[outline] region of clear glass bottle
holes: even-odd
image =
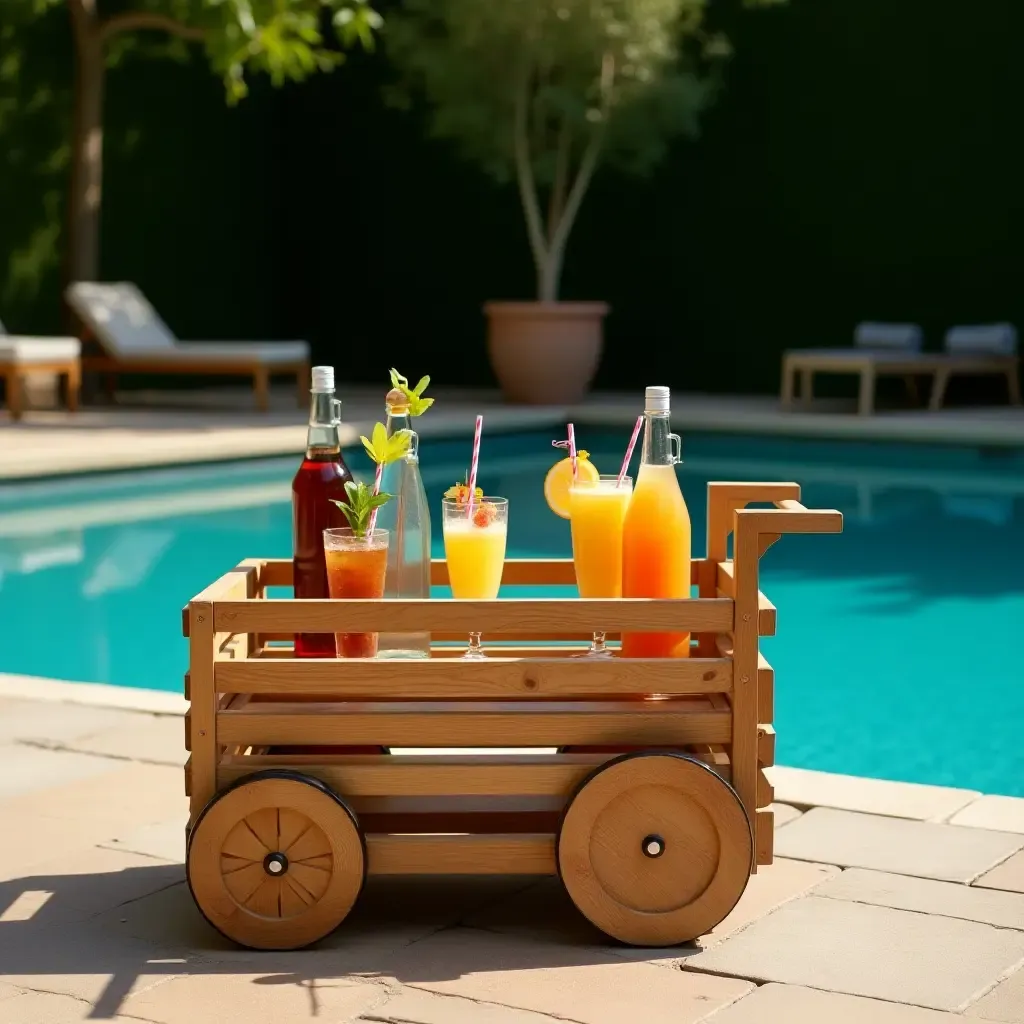
[[[345,483],[353,478],[341,454],[338,428],[341,403],[335,398],[334,367],[317,366],[312,369],[311,398],[305,457],[294,478],[292,486],[294,594],[296,598],[324,599],[329,597],[323,530],[348,526],[345,516],[330,499],[346,501]],[[298,634],[295,639],[295,657],[336,657],[335,636],[328,634]]]
[[[419,468],[418,436],[411,428],[408,399],[399,389],[388,392],[386,400],[388,438],[402,430],[410,431],[411,441],[408,455],[384,466],[381,491],[393,495],[393,499],[379,509],[376,526],[388,530],[390,537],[384,595],[386,599],[425,599],[430,597],[431,555],[431,527],[428,503]],[[389,659],[426,658],[430,656],[430,632],[379,634],[378,658]]]
[[[676,467],[680,460],[681,439],[670,431],[670,393],[668,387],[647,387],[645,399],[645,425],[642,460],[623,526],[622,597],[627,598],[663,598],[678,599],[690,597],[691,557],[691,522],[676,474]],[[690,635],[677,633],[623,633],[622,657],[689,657]]]

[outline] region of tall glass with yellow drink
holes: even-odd
[[[497,597],[502,575],[506,546],[508,511],[508,499],[499,497],[482,497],[475,500],[472,510],[464,501],[447,499],[443,501],[443,534],[450,585],[454,599],[489,600]],[[470,642],[465,657],[482,659],[481,633],[470,633]]]
[[[626,475],[620,482],[616,475],[602,475],[595,479],[577,479],[571,487],[569,505],[574,563],[578,590],[580,598],[618,598],[622,596],[622,547],[623,527],[632,492],[632,479]],[[604,631],[595,631],[588,657],[608,657],[612,652],[606,647]]]

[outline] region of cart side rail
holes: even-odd
[[[842,513],[833,509],[807,509],[800,501],[800,486],[795,483],[710,483],[708,497],[708,563],[715,563],[715,579],[701,579],[701,594],[713,586],[716,594],[719,588],[733,598],[735,618],[731,649],[733,659],[732,726],[732,782],[755,828],[755,849],[766,852],[757,858],[763,864],[770,845],[771,812],[756,813],[760,738],[767,726],[760,725],[762,708],[758,684],[767,664],[759,657],[758,638],[775,632],[775,609],[759,590],[759,557],[785,533],[822,534],[842,532]],[[747,509],[747,504],[772,502],[774,508]],[[728,535],[733,534],[733,560],[728,560]]]

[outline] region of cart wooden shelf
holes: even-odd
[[[711,483],[708,492],[708,553],[691,566],[699,597],[686,600],[503,599],[494,601],[334,601],[267,598],[267,588],[291,586],[291,561],[254,559],[241,563],[192,600],[182,614],[191,665],[186,676],[186,790],[191,800],[186,871],[193,897],[210,924],[241,945],[283,950],[308,945],[332,931],[352,909],[368,874],[558,874],[581,913],[617,940],[640,945],[674,945],[708,932],[732,910],[753,872],[772,861],[773,792],[763,770],[774,763],[773,671],[758,651],[758,637],[775,633],[776,610],[758,588],[758,559],[783,533],[838,533],[843,527],[839,511],[805,509],[794,483]],[[296,632],[431,631],[433,657],[419,661],[296,659],[288,643]],[[573,659],[596,628],[615,640],[624,630],[688,632],[697,643],[688,659]],[[504,585],[574,584],[572,560],[508,560]],[[486,662],[459,659],[468,631],[481,629],[491,645]],[[447,564],[434,561],[433,583],[447,584]]]

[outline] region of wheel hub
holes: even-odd
[[[272,877],[282,877],[288,870],[288,859],[283,853],[277,852],[271,852],[264,858],[263,865],[265,872]]]
[[[642,841],[641,847],[644,855],[649,858],[656,858],[661,856],[665,851],[666,846],[665,841],[660,835],[652,834],[645,837]]]

